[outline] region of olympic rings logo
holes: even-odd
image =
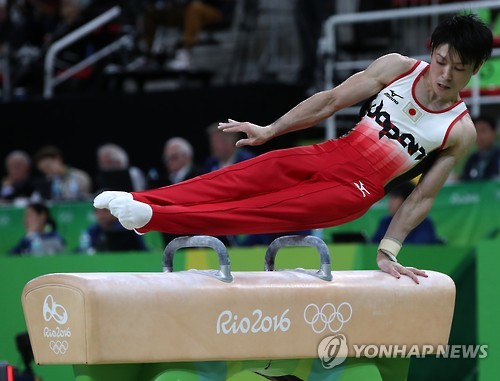
[[[49,321],[53,318],[57,324],[65,324],[68,319],[68,315],[66,309],[61,305],[57,304],[54,300],[53,296],[49,294],[44,300],[43,309],[43,314],[45,321]]]
[[[312,329],[315,333],[322,333],[327,329],[332,332],[335,333],[339,332],[343,327],[352,317],[352,306],[347,302],[343,302],[337,307],[331,303],[327,303],[322,306],[321,309],[315,304],[309,304],[304,311],[304,319],[307,324],[311,325]]]
[[[49,345],[50,349],[55,353],[53,354],[60,355],[58,354],[64,355],[67,351],[69,346],[67,341],[65,340],[61,341],[57,340],[58,341],[50,341]]]

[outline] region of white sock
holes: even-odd
[[[145,225],[151,220],[152,214],[152,208],[147,204],[124,197],[119,197],[109,201],[109,209],[112,215],[118,218],[119,221],[126,229],[131,230],[143,227]]]
[[[122,191],[105,191],[96,196],[93,203],[93,204],[95,208],[101,209],[108,208],[109,210],[109,204],[112,200],[117,198],[119,197],[123,197],[131,200],[134,198],[133,197],[130,193]]]

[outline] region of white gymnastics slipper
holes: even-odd
[[[152,214],[152,208],[147,204],[124,197],[119,197],[112,200],[109,204],[109,209],[112,215],[118,218],[119,222],[128,230],[132,230],[143,227],[145,225],[151,220]]]

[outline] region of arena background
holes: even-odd
[[[195,149],[195,159],[200,162],[210,153],[205,128],[211,123],[229,118],[265,124],[273,121],[306,96],[304,87],[284,84],[257,85],[182,89],[176,91],[123,95],[99,94],[88,96],[56,98],[49,100],[31,100],[20,102],[0,103],[0,110],[2,129],[6,134],[0,141],[0,151],[3,157],[10,149],[23,149],[32,154],[44,144],[54,144],[62,149],[67,163],[95,174],[96,167],[96,149],[101,143],[114,142],[123,146],[129,154],[131,163],[147,171],[152,166],[160,166],[163,147],[166,140],[173,136],[183,136],[191,142]],[[303,134],[288,134],[254,150],[258,152],[273,148],[289,146]],[[318,129],[315,133],[319,137],[325,133]]]

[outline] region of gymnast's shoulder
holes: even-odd
[[[379,57],[369,65],[365,71],[374,77],[379,79],[383,83],[387,83],[392,81],[395,79],[408,73],[417,65],[419,61],[413,58],[397,53],[389,53]]]

